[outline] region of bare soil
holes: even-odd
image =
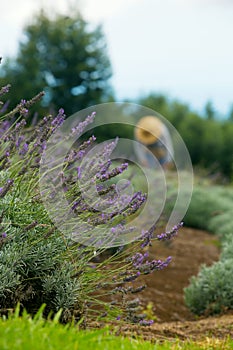
[[[198,341],[208,337],[213,338],[224,338],[229,335],[233,336],[233,312],[229,312],[223,315],[215,316],[206,316],[198,317],[194,315],[189,311],[184,302],[184,287],[188,286],[190,278],[198,273],[199,269],[202,264],[210,265],[219,259],[220,249],[220,244],[217,238],[213,235],[204,231],[188,228],[181,228],[177,237],[176,237],[169,243],[163,243],[159,242],[155,243],[149,249],[150,258],[164,259],[172,255],[172,261],[168,267],[162,271],[158,271],[151,275],[147,275],[140,279],[140,285],[144,281],[147,287],[140,295],[143,308],[146,309],[149,303],[153,302],[152,315],[156,317],[154,324],[148,327],[141,327],[137,325],[128,325],[126,324],[117,326],[117,333],[129,336],[141,336],[145,339],[153,341],[158,340],[172,340],[179,338],[180,340],[191,339]]]
[[[181,340],[189,339],[200,340],[207,337],[224,338],[229,335],[233,336],[233,313],[231,312],[221,316],[198,317],[192,314],[186,306],[184,302],[184,295],[183,288],[189,285],[189,281],[192,276],[197,274],[202,264],[210,265],[219,259],[220,249],[220,245],[218,239],[213,235],[204,231],[188,228],[182,228],[179,232],[178,236],[173,239],[171,243],[167,244],[159,242],[150,247],[149,252],[151,258],[164,259],[168,256],[172,256],[172,261],[166,269],[144,277],[147,287],[141,294],[142,303],[145,309],[147,304],[152,301],[154,307],[153,312],[157,320],[151,327],[143,327],[124,325],[121,329],[121,333],[128,335],[141,335],[144,339],[155,340],[174,339],[178,337]]]
[[[148,287],[140,294],[144,307],[148,302],[152,302],[154,306],[154,312],[159,322],[181,321],[196,320],[195,316],[189,311],[184,302],[184,287],[188,286],[191,276],[197,275],[199,269],[202,264],[210,265],[219,259],[220,247],[219,242],[215,236],[204,231],[188,228],[182,228],[173,240],[165,243],[159,242],[153,243],[153,246],[149,248],[149,255],[151,259],[165,259],[169,256],[172,256],[172,261],[166,269],[160,271],[156,271],[154,274],[145,276],[143,280]]]
[[[225,339],[229,336],[233,339],[233,314],[229,315],[223,315],[215,317],[210,317],[194,321],[184,321],[155,323],[151,326],[147,327],[141,327],[134,325],[125,325],[118,327],[116,334],[120,334],[126,336],[135,337],[141,337],[145,340],[148,340],[154,342],[167,340],[172,341],[178,339],[182,341],[185,340],[201,341],[209,339]]]

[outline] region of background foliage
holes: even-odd
[[[24,33],[24,40],[20,42],[18,53],[16,57],[7,60],[6,64],[1,67],[0,80],[0,85],[3,86],[9,83],[14,87],[14,94],[10,94],[10,104],[12,108],[24,96],[25,100],[45,89],[46,95],[42,105],[48,109],[56,109],[61,107],[65,109],[67,116],[80,110],[107,100],[111,97],[112,91],[108,81],[111,76],[111,66],[107,55],[105,39],[100,26],[93,28],[85,21],[79,12],[75,12],[71,18],[60,14],[53,18],[41,11],[25,28]]]
[[[110,61],[103,32],[100,26],[92,28],[79,12],[75,13],[70,17],[59,15],[53,17],[41,11],[24,29],[24,39],[20,44],[16,57],[8,58],[1,68],[0,75],[0,85],[3,86],[9,83],[13,85],[15,93],[9,95],[9,102],[11,107],[20,101],[22,96],[27,99],[42,90],[46,90],[46,95],[40,108],[38,110],[40,118],[45,112],[57,110],[62,107],[68,116],[89,106],[104,102],[114,102],[114,94],[110,82],[110,78],[112,74]],[[203,115],[192,110],[189,105],[169,98],[163,94],[150,93],[133,101],[146,106],[158,112],[170,121],[179,132],[187,146],[194,166],[200,169],[207,169],[206,175],[213,175],[229,181],[233,176],[233,125],[232,121],[233,109],[229,111],[228,119],[220,121],[211,101],[207,101]],[[111,120],[110,115],[107,121],[108,125],[99,127],[95,134],[100,141],[116,137],[116,125],[110,125]],[[118,137],[133,138],[133,130],[126,125],[121,124],[117,129]]]
[[[211,105],[207,103],[205,114],[202,116],[196,112],[192,111],[188,105],[175,100],[169,100],[166,96],[154,94],[151,94],[139,99],[138,102],[158,112],[168,119],[181,135],[189,151],[193,165],[197,168],[202,169],[207,169],[206,175],[217,174],[225,176],[228,179],[232,179],[233,173],[233,125],[230,111],[228,119],[224,120],[217,119],[217,116],[212,110],[210,118],[210,111]]]

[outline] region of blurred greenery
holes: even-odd
[[[191,110],[188,105],[177,101],[168,99],[166,96],[153,94],[139,98],[137,102],[158,112],[168,119],[181,135],[188,149],[193,165],[201,169],[208,169],[207,175],[217,174],[220,178],[222,176],[229,180],[233,178],[233,126],[232,111],[230,111],[228,119],[224,120],[217,119],[215,116],[215,112],[211,102],[207,102],[204,115],[202,116]]]
[[[195,185],[192,196],[190,205],[184,219],[186,226],[189,226],[207,230],[214,233],[219,235],[223,240],[227,234],[233,231],[232,215],[233,211],[233,189],[230,187],[225,187],[210,185]]]
[[[79,12],[75,13],[70,17],[61,14],[53,17],[41,11],[24,29],[24,40],[20,43],[17,56],[12,58],[7,59],[5,64],[1,67],[0,80],[0,85],[3,86],[9,83],[13,86],[14,94],[10,94],[10,103],[11,107],[20,101],[22,97],[27,99],[45,89],[46,95],[43,101],[43,106],[51,109],[64,108],[67,116],[79,110],[105,101],[111,99],[112,91],[108,82],[111,75],[111,66],[107,55],[105,39],[102,30],[100,26],[93,28],[83,18]]]
[[[114,93],[109,81],[112,73],[110,61],[108,57],[105,39],[101,26],[93,27],[83,17],[78,11],[70,17],[59,14],[52,17],[44,12],[39,12],[25,28],[24,33],[24,39],[20,44],[16,57],[8,58],[1,67],[0,76],[0,87],[10,83],[14,88],[14,95],[10,93],[10,108],[23,98],[27,99],[44,89],[46,93],[37,117],[42,118],[45,113],[53,111],[63,107],[67,116],[88,107],[104,102],[115,102]],[[212,102],[207,101],[202,115],[192,110],[188,104],[170,98],[162,94],[151,93],[132,101],[155,110],[168,119],[181,135],[189,151],[193,165],[198,170],[206,169],[206,175],[213,175],[222,180],[233,180],[233,104],[229,111],[228,118],[224,120],[220,120]],[[98,138],[99,142],[117,137],[133,139],[133,127],[120,122],[121,116],[116,120],[110,115],[100,115],[106,125],[99,126],[93,132]],[[129,148],[128,153],[134,150]]]

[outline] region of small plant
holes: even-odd
[[[155,321],[158,321],[158,319],[154,312],[155,312],[155,309],[154,304],[151,300],[150,302],[148,302],[144,311],[143,311],[146,315],[148,319]]]

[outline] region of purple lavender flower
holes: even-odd
[[[122,173],[128,167],[128,163],[124,163],[117,167],[115,168],[109,172],[106,171],[106,164],[104,168],[102,168],[100,174],[97,174],[96,177],[101,181],[105,181],[111,179],[113,177],[117,176],[117,175]],[[108,164],[107,165],[108,167]]]
[[[0,110],[1,115],[2,114],[6,112],[10,102],[10,100],[7,101],[3,104],[1,109]]]
[[[139,270],[137,273],[132,275],[126,276],[123,280],[123,282],[130,282],[136,280],[140,275],[141,274]]]
[[[26,121],[27,120],[23,119],[21,121],[16,124],[14,131],[17,132],[21,130],[26,124]]]
[[[4,239],[7,237],[6,231],[5,233],[4,231],[1,235],[1,238]]]
[[[99,177],[100,176],[106,173],[108,170],[111,164],[111,160],[109,158],[107,161],[102,167],[99,173]]]
[[[80,199],[82,198],[78,199],[78,201],[75,201],[72,206],[71,209],[74,210],[77,208],[80,203],[81,203],[82,199]]]
[[[137,253],[133,256],[132,256],[131,260],[133,264],[133,266],[137,268],[141,266],[146,258],[148,258],[148,254],[149,256],[148,252],[143,253],[145,254]]]
[[[140,320],[139,323],[141,326],[150,326],[155,322],[152,320]]]
[[[8,129],[9,129],[11,125],[9,121],[8,120],[4,120],[4,121],[0,123],[0,136],[3,136]]]
[[[41,151],[43,154],[44,150],[46,150],[47,144],[46,146],[46,141],[44,140],[41,144]]]
[[[125,234],[128,233],[132,232],[137,228],[135,227],[127,227],[123,224],[121,223],[117,225],[113,227],[112,226],[110,232],[115,235]]]
[[[146,275],[151,273],[156,270],[161,270],[168,266],[168,265],[171,261],[172,258],[170,256],[164,261],[160,260],[152,260],[151,262],[147,261],[143,264],[139,266],[139,270],[142,274]]]
[[[14,181],[10,179],[6,182],[5,186],[0,188],[0,198],[3,198],[8,192],[12,186],[14,182]]]
[[[151,241],[153,237],[156,226],[156,224],[154,224],[149,230],[145,231],[143,229],[142,234],[142,239],[143,241],[141,245],[141,248],[143,248],[149,245],[149,246],[151,245]]]
[[[53,131],[55,131],[57,127],[60,127],[63,123],[65,119],[66,115],[65,116],[64,110],[65,109],[61,108],[60,107],[58,115],[52,120],[51,125],[53,127]]]
[[[165,241],[169,240],[175,236],[177,235],[179,229],[183,226],[183,222],[179,223],[179,224],[174,226],[171,231],[170,231],[156,235],[156,238],[160,241]]]
[[[27,108],[21,108],[20,111],[20,115],[23,116],[27,116],[27,115],[29,111]]]
[[[81,168],[79,165],[76,170],[77,170],[77,176],[79,180],[81,176]]]
[[[16,148],[20,148],[19,147],[24,139],[24,136],[20,135],[17,139],[15,143],[16,147]]]
[[[8,93],[11,86],[10,84],[9,84],[5,86],[0,89],[0,96],[4,94]]]
[[[0,162],[6,159],[7,158],[9,158],[10,154],[10,153],[11,152],[7,151],[1,156],[0,157]]]
[[[96,114],[96,112],[93,112],[91,115],[87,116],[87,117],[84,121],[79,123],[77,127],[72,128],[71,131],[72,135],[78,135],[82,134],[84,130],[89,124],[93,122]]]
[[[142,194],[141,192],[136,192],[133,196],[131,200],[127,206],[126,207],[125,206],[123,211],[125,211],[124,215],[127,216],[134,214],[142,205],[145,201],[147,197],[146,194]]]
[[[24,143],[22,147],[19,152],[19,155],[23,155],[22,156],[26,154],[28,151],[29,146],[28,143]]]
[[[93,135],[89,138],[90,139],[84,142],[80,145],[79,150],[83,150],[87,148],[96,141],[96,137]]]

